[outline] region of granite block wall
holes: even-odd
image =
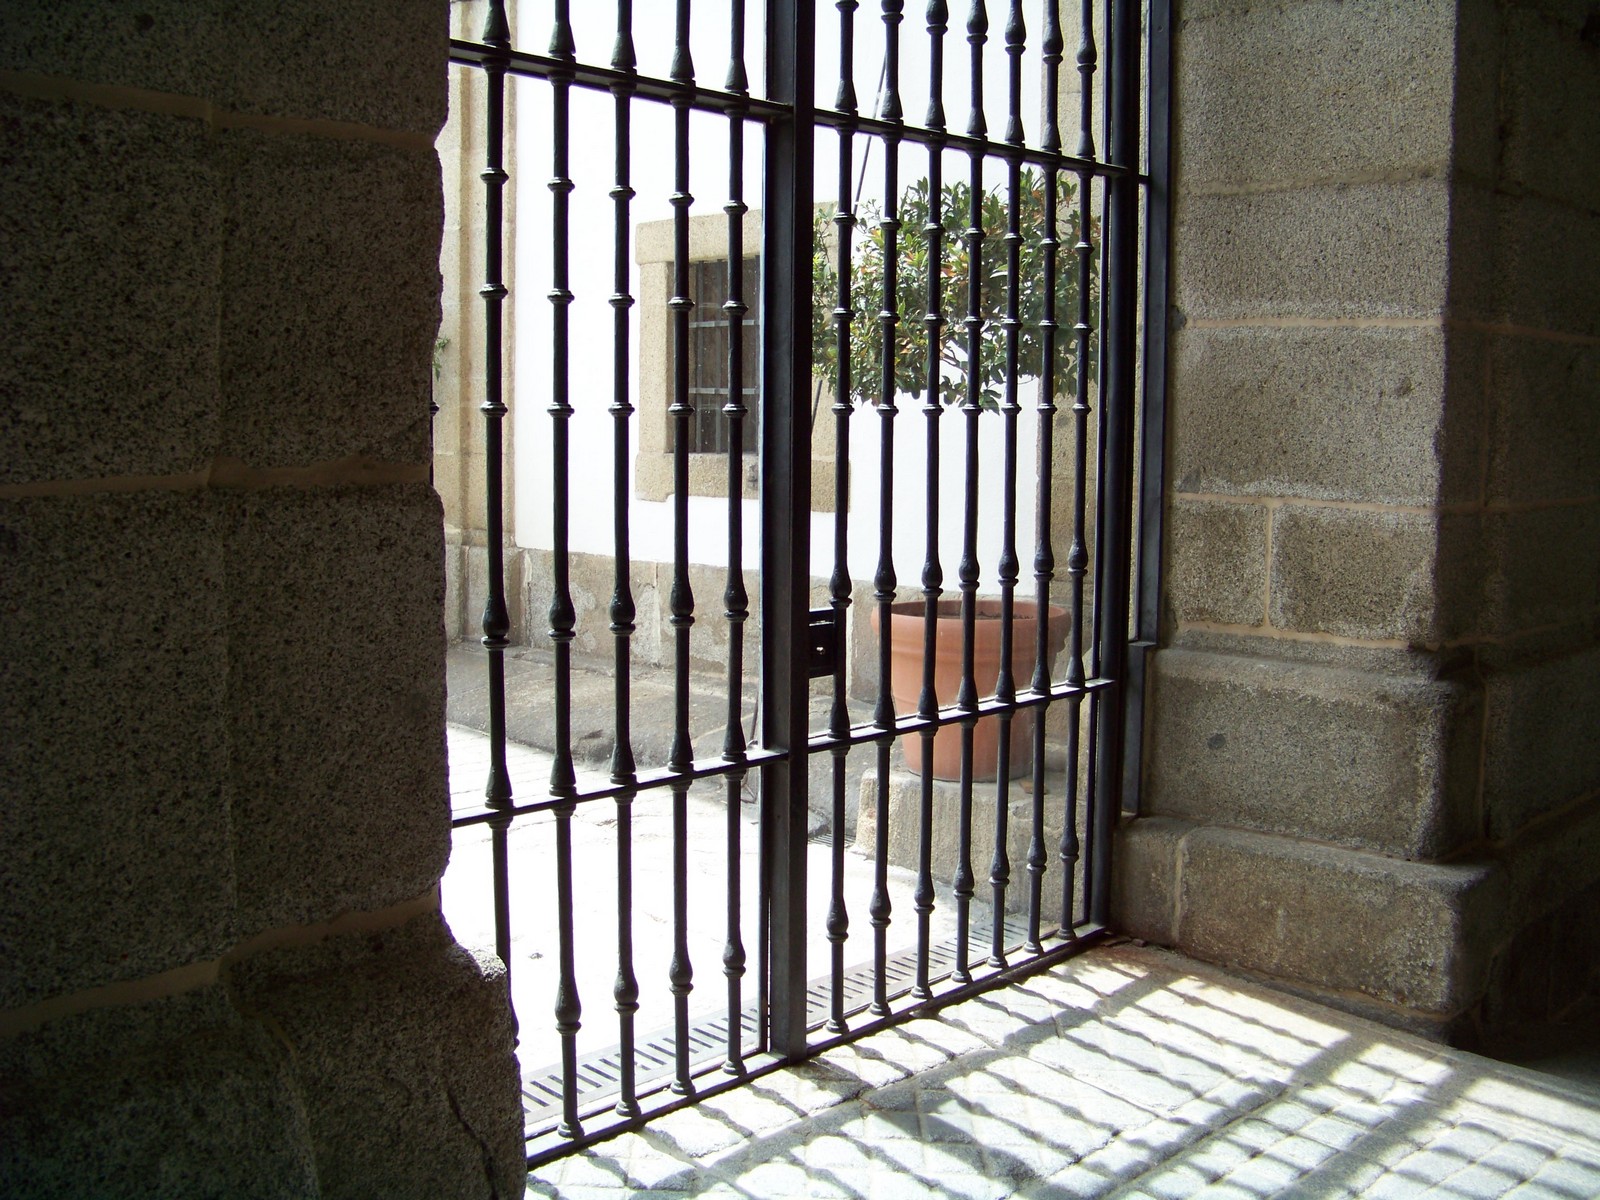
[[[0,765],[8,885],[0,891],[0,1190],[9,1196],[135,1194],[509,1196],[522,1192],[521,1112],[502,968],[462,952],[438,917],[437,882],[450,848],[444,748],[443,512],[429,479],[430,356],[440,314],[441,187],[433,140],[446,114],[446,11],[430,0],[338,6],[255,2],[230,8],[159,1],[134,8],[94,2],[19,8],[0,22],[0,322],[9,331],[0,379],[0,617],[4,630]]]
[[[1600,856],[1586,852],[1600,823],[1600,677],[1593,671],[1600,629],[1600,474],[1594,362],[1600,307],[1589,248],[1600,235],[1592,167],[1600,129],[1600,11],[1587,4],[1432,0],[1402,6],[1310,0],[1283,6],[1181,3],[1177,36],[1174,317],[1163,644],[1153,661],[1144,818],[1124,825],[1118,900],[1124,928],[1410,1027],[1454,1037],[1554,1013],[1600,983],[1595,969],[1555,970],[1548,947],[1592,942]]]

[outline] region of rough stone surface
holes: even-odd
[[[63,1018],[0,1047],[6,1103],[0,1111],[0,1192],[13,1197],[223,1196],[288,1198],[320,1196],[306,1121],[287,1052],[258,1023],[238,1018],[217,985],[198,992],[123,1009],[105,1009]]]
[[[1177,944],[1178,865],[1183,837],[1195,827],[1191,822],[1155,816],[1122,822],[1118,827],[1113,856],[1112,908],[1111,925],[1128,936],[1168,946]]]
[[[1451,237],[1455,244],[1488,248],[1455,257],[1451,265],[1450,303],[1458,317],[1587,337],[1600,336],[1600,278],[1586,267],[1600,256],[1600,223],[1585,209],[1535,193],[1513,194],[1462,183],[1451,198]]]
[[[1477,364],[1451,356],[1449,413],[1445,407],[1446,345],[1438,329],[1402,328],[1322,329],[1188,328],[1174,335],[1176,408],[1168,431],[1172,479],[1178,491],[1361,501],[1415,505],[1477,497],[1480,481],[1475,397],[1482,391],[1459,377]],[[1470,461],[1470,478],[1453,469],[1457,461]]]
[[[1485,987],[1488,955],[1484,934],[1505,901],[1505,877],[1492,866],[1420,864],[1240,830],[1211,827],[1195,830],[1182,844],[1177,945],[1208,960],[1323,986],[1350,989],[1392,1004],[1442,1015],[1460,1011],[1476,1000]]]
[[[444,734],[441,530],[437,497],[424,485],[310,490],[277,489],[226,496],[227,717],[232,737],[233,829],[243,933],[278,925],[327,919],[344,910],[381,907],[421,893],[440,875],[448,853]]]
[[[1153,659],[1154,693],[1146,755],[1145,812],[1239,825],[1411,857],[1438,856],[1476,836],[1476,735],[1482,719],[1473,690],[1458,682],[1432,679],[1414,666],[1409,676],[1166,648]]]
[[[1445,184],[1434,179],[1399,183],[1310,186],[1290,191],[1242,194],[1183,193],[1177,203],[1174,232],[1174,301],[1185,318],[1229,320],[1265,316],[1312,317],[1432,317],[1445,305],[1446,255],[1451,199]]]
[[[241,964],[233,974],[241,1008],[264,1019],[289,1046],[301,1090],[322,1196],[514,1197],[521,1194],[525,1175],[522,1118],[504,969],[494,958],[477,959],[457,945],[438,916],[426,916],[384,933],[336,938],[310,947],[265,954]]]
[[[1486,832],[1495,839],[1503,839],[1540,815],[1561,808],[1581,796],[1600,791],[1600,648],[1590,646],[1573,654],[1516,669],[1493,672],[1487,681],[1484,783]]]
[[[427,0],[361,0],[332,9],[302,1],[221,8],[175,0],[150,0],[134,8],[95,5],[35,6],[10,11],[0,34],[0,69],[67,77],[92,83],[134,87],[211,99],[226,109],[299,118],[339,119],[433,136],[444,119],[448,12]]]
[[[1600,486],[1600,349],[1592,345],[1507,337],[1493,340],[1490,382],[1495,401],[1492,413],[1486,498],[1492,502],[1522,502],[1595,496]]]
[[[1200,621],[1259,626],[1265,619],[1266,553],[1266,508],[1255,504],[1210,503],[1175,498],[1168,512],[1168,601],[1172,615],[1180,622]]]
[[[1275,513],[1272,526],[1271,611],[1273,625],[1287,629],[1369,639],[1400,639],[1412,644],[1434,644],[1471,632],[1475,624],[1476,520],[1465,516],[1285,505]]]
[[[1176,141],[1183,147],[1182,168],[1186,184],[1287,183],[1424,169],[1442,173],[1449,144],[1454,6],[1432,0],[1399,8],[1375,0],[1354,4],[1304,3],[1264,9],[1227,6],[1217,13],[1186,5],[1179,49],[1184,101],[1177,109]],[[1270,123],[1259,118],[1268,109],[1275,115]],[[1294,128],[1296,137],[1281,136],[1284,128]]]
[[[1483,568],[1484,608],[1483,626],[1488,633],[1503,633],[1561,625],[1581,626],[1593,620],[1600,593],[1600,552],[1600,502],[1488,513],[1484,519],[1485,560]]]
[[[210,460],[217,427],[217,277],[222,222],[221,175],[204,127],[196,121],[0,95],[0,327],[5,327],[8,353],[0,365],[0,484],[134,474],[162,475],[196,470]],[[71,235],[59,231],[63,213],[71,213]]]
[[[306,136],[273,136],[238,130],[223,137],[235,184],[223,264],[222,449],[254,466],[298,465],[358,454],[386,461],[425,463],[429,453],[430,352],[439,317],[438,247],[442,217],[438,160],[435,153]]]
[[[1504,181],[1519,190],[1560,199],[1592,213],[1600,208],[1600,60],[1600,48],[1587,20],[1592,21],[1592,10],[1577,4],[1575,12],[1554,16],[1508,6],[1502,28],[1505,40],[1500,104],[1505,115],[1500,168]]]
[[[226,774],[226,728],[221,711],[227,671],[214,508],[201,493],[172,492],[0,500],[0,597],[5,649],[0,658],[0,773],[5,797],[6,886],[0,889],[0,1007],[16,1007],[85,987],[156,973],[219,954],[231,939],[234,896]]]

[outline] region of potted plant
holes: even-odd
[[[911,184],[899,198],[893,348],[896,393],[921,398],[927,386],[930,329],[924,319],[931,257],[924,231],[930,220],[931,187],[926,177]],[[967,403],[970,347],[966,329],[970,251],[964,234],[971,217],[969,184],[957,181],[939,188],[937,210],[943,235],[940,268],[943,320],[936,349],[942,403],[953,406]],[[877,316],[883,301],[889,247],[877,205],[863,204],[856,223],[866,227],[853,244],[850,259],[852,294],[859,299],[850,326],[848,377],[852,402],[876,403],[882,375],[883,335]],[[978,312],[983,322],[976,342],[979,409],[998,412],[1006,378],[1007,346],[1003,323],[1008,307],[1007,201],[1003,184],[985,192],[978,202],[983,236]],[[1018,369],[1020,378],[1038,378],[1045,343],[1040,327],[1045,311],[1044,249],[1037,234],[1045,220],[1046,181],[1039,172],[1023,170],[1017,222],[1025,237],[1018,254]],[[1075,395],[1078,371],[1094,369],[1070,353],[1070,331],[1078,312],[1080,274],[1074,250],[1082,224],[1074,180],[1058,175],[1055,311],[1059,332],[1055,380],[1058,397]],[[838,393],[841,363],[833,313],[839,283],[830,230],[835,215],[825,207],[817,216],[813,273],[812,344],[818,400],[824,389]],[[891,691],[899,712],[915,711],[922,690],[925,604],[921,599],[891,605]],[[935,690],[941,707],[954,702],[960,682],[962,633],[960,599],[941,600],[936,607]],[[981,693],[992,692],[1000,664],[1000,600],[985,598],[975,605],[974,676]],[[1036,602],[1019,598],[1013,602],[1013,676],[1020,690],[1033,676],[1038,615]],[[934,739],[932,771],[936,778],[959,778],[961,728],[947,725]],[[989,718],[977,723],[974,747],[974,778],[993,777],[998,762],[998,720]],[[1012,720],[1013,775],[1024,770],[1033,714],[1024,712]],[[1051,605],[1049,646],[1052,663],[1065,638],[1067,613]],[[921,752],[905,750],[907,767],[920,771]],[[1088,281],[1094,303],[1095,259],[1091,254]],[[878,632],[879,611],[872,609],[872,628]]]

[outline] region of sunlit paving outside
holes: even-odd
[[[1504,1065],[1269,991],[1161,951],[1126,944],[1095,950],[1026,980],[854,1043],[535,1170],[528,1194],[577,1198],[632,1195],[1069,1197],[1409,1197],[1589,1200],[1600,1195],[1600,1089]]]

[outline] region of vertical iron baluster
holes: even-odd
[[[555,1013],[562,1054],[563,1117],[557,1132],[566,1137],[578,1137],[582,1132],[577,1113],[577,1041],[581,1012],[574,965],[571,819],[575,808],[576,783],[571,745],[571,654],[575,631],[575,612],[569,586],[569,445],[570,417],[568,325],[572,293],[569,286],[569,206],[573,183],[569,175],[569,140],[570,66],[575,60],[568,0],[557,0],[549,54],[564,66],[550,72],[553,100],[553,172],[549,187],[553,196],[552,247],[552,400],[549,410],[552,420],[553,489],[553,575],[549,635],[554,645],[555,737],[550,793],[561,802],[553,808],[556,842],[559,977]]]
[[[1042,309],[1040,325],[1040,379],[1039,384],[1035,578],[1038,618],[1032,691],[1047,696],[1051,686],[1050,639],[1050,591],[1055,569],[1052,528],[1053,418],[1055,413],[1058,255],[1059,249],[1058,210],[1059,162],[1053,157],[1043,166]],[[1045,754],[1048,705],[1043,703],[1034,709],[1032,778],[1031,831],[1028,859],[1029,889],[1026,952],[1042,953],[1041,934],[1044,874],[1048,864],[1044,824]],[[1046,0],[1043,49],[1045,98],[1041,144],[1054,157],[1062,150],[1058,116],[1060,72],[1064,51],[1058,0]],[[1068,774],[1076,770],[1069,754]]]
[[[743,293],[743,219],[747,209],[743,196],[745,109],[729,108],[729,201],[723,206],[728,218],[728,297],[723,307],[728,320],[728,397],[724,409],[728,422],[727,486],[729,506],[728,573],[724,599],[729,628],[727,721],[722,757],[741,766],[746,760],[747,743],[743,727],[743,636],[750,605],[743,579],[743,451],[745,407],[744,398],[744,317],[748,310]],[[728,999],[728,1042],[724,1070],[731,1075],[744,1073],[742,984],[746,958],[740,927],[741,841],[742,792],[747,772],[741,768],[727,775],[727,931],[723,957]],[[748,98],[748,78],[744,61],[745,0],[731,0],[731,49],[726,91]]]
[[[487,654],[490,751],[490,772],[486,787],[486,805],[501,811],[511,806],[512,792],[506,760],[506,728],[504,652],[509,644],[510,624],[504,589],[503,454],[503,423],[508,410],[503,398],[503,308],[508,292],[503,279],[503,191],[509,176],[504,164],[505,91],[506,59],[501,57],[483,62],[487,87],[485,185],[485,282],[479,290],[485,301],[485,398],[480,410],[484,414],[487,595],[482,621],[482,642]],[[509,815],[497,816],[490,822],[496,952],[506,968],[508,989],[511,971],[508,843]],[[500,51],[509,50],[509,29],[503,2],[491,0],[482,41]]]
[[[1073,528],[1068,560],[1069,614],[1067,684],[1081,689],[1086,679],[1083,649],[1085,575],[1088,563],[1085,528],[1091,338],[1093,334],[1090,295],[1094,247],[1090,239],[1092,210],[1092,177],[1086,170],[1078,172],[1078,228],[1074,250],[1077,260],[1078,309],[1075,322],[1074,469]],[[1075,692],[1069,700],[1066,758],[1065,821],[1059,856],[1063,866],[1061,934],[1070,938],[1075,930],[1076,871],[1081,849],[1078,832],[1080,733],[1083,693]],[[1081,82],[1079,158],[1090,162],[1096,154],[1093,126],[1093,80],[1098,60],[1093,30],[1094,0],[1084,0],[1082,7],[1082,32],[1076,59]]]
[[[1007,230],[1005,235],[1007,295],[1003,321],[1006,373],[1003,390],[1002,549],[998,567],[1000,590],[1000,662],[995,697],[1004,704],[1014,703],[1016,694],[1013,666],[1015,588],[1021,571],[1016,541],[1017,444],[1020,307],[1020,217],[1023,134],[1021,111],[1021,73],[1026,33],[1019,0],[1011,0],[1005,34],[1005,51],[1009,59],[1009,103],[1005,141],[1014,151],[1008,158]],[[1010,740],[1014,712],[1003,708],[998,717],[998,754],[995,809],[995,848],[991,867],[992,921],[990,965],[1004,969],[1006,893],[1010,882],[1009,838]]]
[[[797,1060],[807,1053],[807,762],[809,686],[805,673],[794,669],[807,644],[808,590],[794,583],[808,578],[810,557],[811,437],[806,399],[813,391],[811,338],[794,336],[812,322],[812,254],[814,243],[814,69],[815,7],[811,0],[767,0],[766,47],[768,97],[790,107],[792,120],[766,122],[763,251],[761,478],[762,536],[762,742],[775,755],[761,769],[765,865],[766,972],[768,1047],[784,1059]]]
[[[629,390],[629,312],[635,300],[629,291],[630,203],[635,193],[631,186],[631,98],[635,85],[630,81],[615,85],[615,172],[611,196],[614,202],[614,285],[610,303],[613,309],[614,389],[610,411],[614,420],[614,590],[610,608],[610,628],[615,640],[615,739],[610,773],[613,782],[630,785],[636,781],[636,765],[631,740],[631,638],[635,630],[636,608],[631,589],[629,420],[633,412]],[[637,1115],[635,1036],[634,1020],[639,1006],[639,990],[633,964],[631,819],[634,792],[627,787],[617,795],[618,970],[613,992],[619,1020],[619,1096],[615,1111],[624,1119]],[[632,77],[637,66],[632,31],[632,0],[619,0],[612,68]]]
[[[830,601],[838,628],[843,628],[852,593],[847,557],[848,505],[848,472],[852,381],[850,367],[851,341],[851,233],[855,223],[852,189],[853,121],[841,125],[838,132],[838,204],[834,217],[837,234],[837,295],[832,315],[838,366],[836,394],[832,408],[835,419],[834,563],[830,581]],[[825,928],[830,947],[831,1008],[827,1029],[834,1033],[846,1032],[844,952],[849,927],[844,891],[844,836],[849,720],[843,664],[836,665],[828,733],[837,742],[832,749],[831,854],[831,894]],[[854,118],[858,113],[853,77],[853,32],[857,0],[837,0],[840,28],[839,82],[834,107]],[[881,843],[885,831],[880,827],[878,836]]]
[[[938,607],[943,578],[938,549],[939,528],[940,420],[943,406],[941,383],[943,230],[942,225],[942,136],[946,128],[942,99],[943,41],[948,25],[948,8],[944,0],[931,0],[925,13],[930,44],[929,105],[924,125],[935,135],[928,142],[928,221],[923,230],[927,243],[928,277],[924,323],[927,333],[924,416],[926,420],[925,560],[922,573],[922,593],[924,600],[923,676],[918,715],[931,721],[940,708],[935,685]],[[917,926],[916,978],[913,993],[918,998],[930,998],[930,927],[935,898],[931,868],[933,790],[932,761],[936,726],[928,725],[921,733],[921,755],[918,869],[914,898]]]
[[[957,911],[956,954],[952,978],[963,984],[971,981],[968,959],[970,909],[975,883],[971,857],[974,739],[979,697],[974,676],[976,604],[979,570],[977,555],[979,434],[982,394],[981,348],[983,319],[981,314],[982,248],[983,150],[976,146],[969,150],[970,166],[969,228],[965,231],[968,256],[968,307],[964,323],[966,331],[966,389],[962,404],[966,422],[966,464],[963,550],[958,575],[961,595],[962,669],[957,705],[964,715],[962,721],[958,838],[958,864],[954,884]],[[983,47],[987,39],[988,22],[984,0],[974,0],[967,24],[971,66],[971,112],[967,132],[973,139],[985,139],[987,129],[983,108]]]
[[[674,375],[673,402],[668,411],[674,422],[674,564],[669,623],[675,634],[675,730],[668,765],[676,771],[688,771],[693,766],[693,749],[689,729],[689,655],[694,603],[688,572],[689,440],[694,409],[689,398],[689,314],[695,304],[689,294],[690,262],[689,235],[689,124],[694,76],[689,44],[690,0],[677,0],[674,51],[669,78],[681,88],[672,98],[675,129],[675,188],[670,200],[674,215],[674,294],[667,304],[673,316]],[[674,950],[669,970],[670,989],[674,999],[675,1035],[675,1077],[671,1089],[680,1094],[691,1094],[688,999],[693,983],[687,940],[687,795],[690,782],[685,778],[672,783]]]
[[[899,90],[899,32],[903,11],[903,0],[882,0],[881,9],[885,32],[884,91],[880,117],[892,127],[884,136],[884,269],[882,307],[878,315],[880,343],[882,350],[878,410],[881,422],[879,557],[874,579],[874,597],[879,613],[879,689],[874,722],[882,732],[877,744],[876,844],[874,886],[869,910],[874,933],[874,997],[871,1010],[875,1015],[887,1015],[887,940],[892,908],[888,890],[890,763],[895,717],[891,685],[892,632],[891,613],[897,586],[892,550],[894,420],[898,410],[894,402],[897,390],[896,333],[898,305],[898,261],[899,205],[898,160],[903,113]]]
[[[1091,920],[1103,926],[1109,919],[1111,846],[1121,803],[1129,626],[1135,390],[1136,386],[1138,241],[1140,129],[1139,82],[1141,8],[1132,0],[1113,0],[1107,22],[1112,64],[1111,108],[1108,123],[1108,160],[1119,172],[1108,178],[1105,215],[1106,277],[1113,285],[1105,310],[1106,379],[1101,421],[1104,434],[1103,508],[1100,514],[1101,569],[1096,576],[1098,668],[1109,684],[1099,698],[1095,759],[1099,770],[1090,811],[1093,819],[1085,892]]]

